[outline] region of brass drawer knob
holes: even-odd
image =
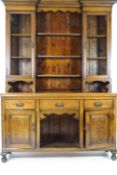
[[[20,108],[24,107],[24,103],[18,103],[17,102],[16,107]]]
[[[96,102],[93,104],[97,107],[101,107],[102,105],[102,103],[100,102]]]
[[[64,103],[56,103],[55,106],[59,108],[64,107]]]

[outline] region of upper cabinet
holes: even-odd
[[[95,7],[93,12],[88,9],[88,11],[84,12],[83,17],[84,26],[83,27],[84,34],[83,38],[84,48],[83,46],[84,60],[84,91],[87,92],[110,92],[111,90],[110,71],[110,66],[109,66],[111,59],[111,11],[106,11],[106,9],[107,8],[102,9],[105,10],[105,11],[100,11],[100,9],[96,7],[96,13],[95,11]]]
[[[7,61],[7,78],[8,84],[7,89],[9,92],[13,92],[14,88],[18,93],[18,91],[29,92],[34,92],[34,82],[35,74],[34,76],[35,54],[35,29],[34,27],[35,15],[33,12],[15,11],[11,11],[7,13]],[[22,88],[21,86],[25,86],[22,90],[20,89]],[[18,86],[20,86],[21,87],[17,87]]]
[[[110,67],[109,66],[111,58],[111,12],[113,1],[98,1],[94,2],[92,1],[60,0],[46,1],[48,0],[34,1],[29,1],[15,2],[5,0],[7,12],[7,34],[6,50],[7,60],[7,92],[75,92],[107,92],[111,91]]]

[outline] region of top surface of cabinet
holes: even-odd
[[[53,3],[54,2],[64,4],[65,3],[69,3],[67,4],[72,3],[81,3],[85,4],[90,3],[96,4],[99,3],[97,4],[102,3],[107,4],[111,3],[111,4],[116,2],[117,0],[95,0],[97,1],[93,0],[22,0],[19,2],[25,2],[34,3],[38,4],[37,3],[45,2],[43,3]],[[20,3],[16,0],[1,0],[7,3],[11,2],[15,2]]]

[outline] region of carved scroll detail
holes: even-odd
[[[66,116],[64,115],[69,116],[70,116],[77,120],[79,119],[78,112],[74,113],[73,112],[69,113],[71,112],[65,113],[63,113],[58,111],[56,112],[52,113],[54,112],[45,112],[47,113],[43,112],[42,112],[40,116],[40,120],[46,119],[48,117],[53,115],[54,117],[55,115],[58,116],[62,117],[63,115]]]

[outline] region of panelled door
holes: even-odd
[[[85,117],[85,140],[86,148],[90,149],[95,148],[106,147],[115,146],[115,118],[113,112],[110,110],[105,110],[101,111],[89,111],[84,114],[86,114]]]
[[[35,148],[35,112],[30,110],[29,111],[23,110],[8,110],[7,112],[6,110],[5,121],[5,125],[4,127],[5,131],[6,147],[9,148]]]

